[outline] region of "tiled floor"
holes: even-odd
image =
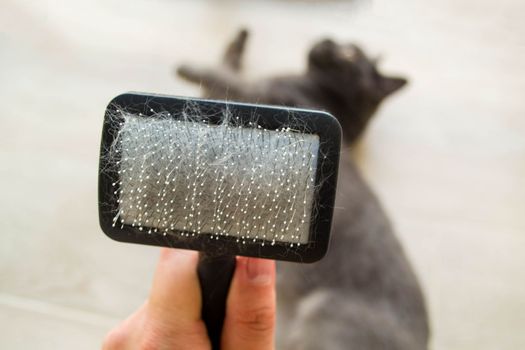
[[[123,91],[136,90],[196,96],[199,90],[173,79],[173,66],[183,61],[213,62],[225,42],[241,24],[249,26],[254,32],[245,67],[252,76],[302,70],[306,48],[315,39],[325,35],[362,42],[374,53],[385,53],[384,69],[408,74],[411,86],[384,106],[356,153],[361,168],[388,208],[401,238],[423,282],[428,297],[434,332],[433,349],[517,349],[525,347],[525,161],[525,23],[521,19],[525,6],[520,0],[488,1],[359,1],[353,7],[338,2],[312,6],[302,2],[168,1],[72,1],[59,5],[52,1],[0,1],[0,179],[0,318],[0,349],[94,349],[108,328],[140,304],[146,294],[157,255],[156,248],[119,244],[104,237],[97,225],[96,188],[98,147],[103,109],[111,97]]]

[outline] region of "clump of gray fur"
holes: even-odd
[[[348,154],[343,153],[340,164],[338,190],[330,251],[323,260],[313,265],[282,263],[278,265],[278,349],[331,349],[384,349],[407,350],[426,349],[429,337],[429,323],[423,295],[417,279],[378,200],[358,172],[355,165]],[[203,87],[205,97],[231,100],[320,109],[332,113],[341,123],[346,144],[351,145],[363,132],[374,113],[385,98],[406,84],[406,79],[398,77],[386,77],[379,72],[375,61],[369,59],[358,46],[350,44],[338,44],[330,40],[323,40],[314,45],[308,55],[308,67],[305,73],[293,76],[277,77],[255,82],[245,82],[239,75],[248,32],[242,29],[226,50],[222,65],[216,68],[204,69],[188,66],[179,67],[178,72],[180,76]]]

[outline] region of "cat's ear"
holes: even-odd
[[[379,88],[381,96],[381,98],[384,98],[400,89],[409,82],[408,81],[407,79],[402,77],[382,77],[380,82],[380,86]]]
[[[314,69],[323,70],[334,66],[336,59],[336,54],[337,46],[335,42],[330,39],[324,39],[313,46],[309,53],[308,58],[308,65],[310,69]]]

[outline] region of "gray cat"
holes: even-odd
[[[332,233],[331,247],[326,257],[319,262],[311,265],[284,263],[278,265],[278,320],[277,349],[371,349],[426,349],[429,337],[428,318],[423,295],[416,277],[404,253],[380,204],[358,172],[348,153],[343,151],[340,165],[337,196]],[[206,98],[223,99],[326,110],[336,117],[342,125],[346,148],[359,138],[374,113],[384,99],[407,83],[404,78],[383,76],[375,65],[358,46],[350,44],[341,45],[327,39],[314,45],[308,56],[308,68],[303,75],[279,77],[252,83],[243,81],[239,74],[248,32],[242,29],[227,48],[221,66],[213,69],[203,69],[190,66],[181,66],[177,73],[185,79],[202,85]]]

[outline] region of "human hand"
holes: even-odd
[[[139,309],[109,333],[104,341],[103,350],[162,349],[181,349],[202,350],[211,348],[205,325],[201,318],[201,291],[197,273],[198,253],[184,250],[163,248],[155,274],[149,298]],[[228,350],[248,349],[259,350],[274,349],[275,309],[275,261],[242,257],[237,257],[236,267],[228,295],[224,325],[221,342],[221,349]]]

